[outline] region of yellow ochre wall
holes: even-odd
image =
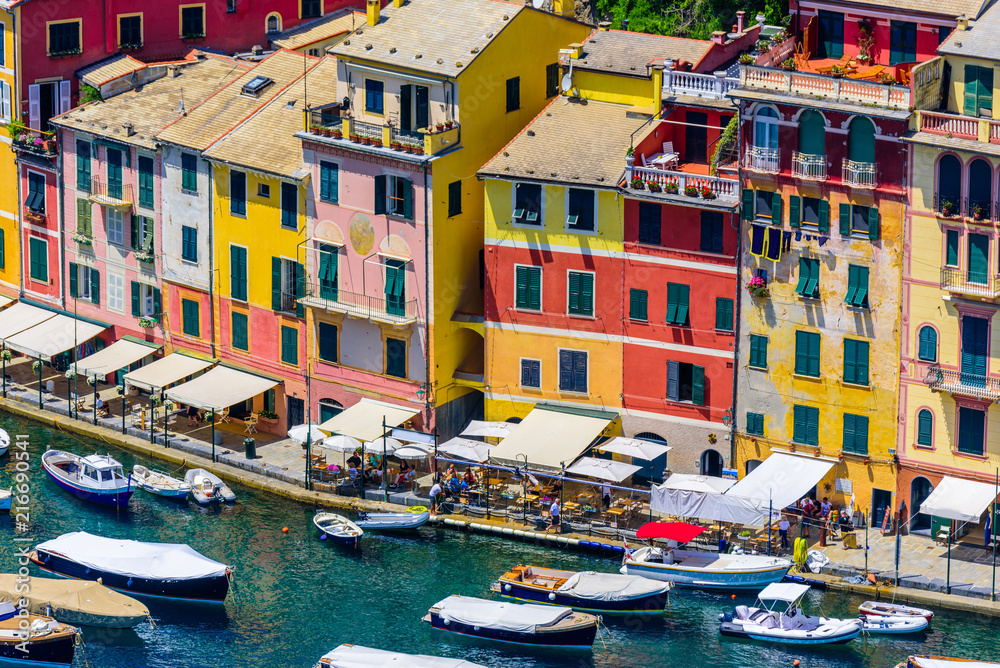
[[[17,185],[18,181],[14,153],[10,150],[11,140],[7,131],[0,131],[0,178],[0,224],[3,234],[3,246],[2,267],[0,267],[0,294],[17,297],[21,280],[19,242],[20,235],[18,222],[20,205]],[[21,32],[16,23],[19,19],[20,14],[18,9],[11,10],[0,10],[0,20],[4,25],[2,49],[4,54],[3,65],[0,69],[0,79],[9,85],[11,93],[11,108],[12,120],[16,120],[20,104],[16,73],[12,66],[19,61],[14,35]]]

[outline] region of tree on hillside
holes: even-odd
[[[721,30],[730,31],[736,20],[736,10],[745,9],[747,23],[752,23],[757,13],[763,11],[768,24],[781,24],[788,13],[788,0],[751,0],[747,3],[737,0],[595,0],[596,15],[612,22],[612,28],[621,29],[622,21],[628,19],[628,31],[642,32],[700,39],[708,39],[713,31]]]

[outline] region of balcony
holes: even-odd
[[[940,289],[959,295],[983,298],[992,300],[1000,297],[1000,276],[990,276],[984,271],[972,271],[956,268],[942,267],[940,277]]]
[[[903,110],[907,110],[911,103],[910,87],[904,85],[879,83],[861,78],[835,77],[820,73],[792,70],[787,70],[748,64],[740,64],[740,87],[772,91],[779,93],[823,99],[840,102]]]
[[[350,117],[341,117],[326,110],[309,112],[309,135],[298,135],[302,138],[327,138],[340,144],[361,145],[376,147],[401,154],[424,155],[435,155],[460,144],[460,125],[451,121],[439,123],[421,130],[403,130],[393,125],[364,122]]]
[[[988,399],[994,401],[1000,399],[1000,379],[968,373],[952,369],[943,369],[937,365],[930,366],[923,382],[932,390],[946,392],[950,394],[976,398],[982,400]]]
[[[825,155],[813,155],[793,152],[792,157],[792,169],[793,175],[804,180],[825,181],[827,177],[827,164]]]
[[[627,167],[624,186],[633,190],[642,190],[648,188],[653,195],[659,193],[670,196],[684,196],[693,200],[703,199],[708,200],[718,199],[720,203],[731,204],[739,200],[739,182],[735,180],[687,172],[662,170],[650,167],[631,165]],[[643,188],[637,188],[632,185],[633,179],[639,179],[642,183]],[[693,187],[697,192],[689,191]]]
[[[755,172],[769,174],[778,174],[780,170],[780,149],[773,149],[765,147],[751,146],[747,146],[744,156],[744,168]]]
[[[7,128],[11,135],[13,150],[48,158],[56,156],[59,151],[58,143],[55,133],[20,127],[11,128]]]
[[[668,69],[664,70],[663,97],[674,95],[685,95],[695,97],[718,99],[725,99],[729,91],[739,85],[739,79],[735,77],[725,77],[723,73],[713,74],[705,74],[689,72],[680,72]]]
[[[847,159],[843,159],[842,166],[842,180],[844,184],[850,187],[860,189],[875,189],[877,186],[876,171],[876,163],[858,162]]]
[[[110,183],[92,178],[88,199],[95,204],[119,210],[131,209],[134,200],[133,193],[133,188],[131,184]]]
[[[399,325],[407,325],[417,321],[417,299],[397,303],[387,300],[383,297],[374,297],[314,283],[305,285],[305,296],[299,299],[300,303],[308,307],[323,309],[329,312],[340,313],[352,317],[370,320],[375,322]]]

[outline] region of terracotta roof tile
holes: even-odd
[[[656,59],[684,60],[696,65],[711,49],[712,43],[708,41],[631,32],[609,30],[593,32],[583,44],[583,50],[580,58],[574,62],[574,67],[594,71],[603,71],[643,77],[650,76],[646,67]]]
[[[366,22],[366,13],[349,10],[340,10],[274,35],[270,41],[276,47],[294,50],[353,30],[357,27],[364,26]]]

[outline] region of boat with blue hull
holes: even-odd
[[[434,629],[495,641],[548,647],[591,648],[596,635],[599,617],[575,611],[570,608],[527,604],[517,604],[460,596],[450,596],[431,607],[423,620],[431,624]]]
[[[122,465],[109,455],[91,455],[84,457],[71,453],[58,450],[48,450],[42,456],[43,469],[58,486],[77,497],[87,501],[118,508],[126,508],[136,486],[131,478],[125,476]]]
[[[30,556],[31,561],[47,572],[67,577],[85,580],[99,580],[105,586],[128,594],[209,602],[223,602],[228,594],[232,569],[228,566],[210,559],[184,544],[154,543],[107,538],[83,532],[73,532],[39,544]]]
[[[21,614],[11,601],[0,603],[0,665],[33,666],[70,666],[73,661],[76,646],[80,632],[76,627],[61,623],[50,617],[33,614]]]
[[[653,580],[641,577],[589,571],[576,572],[519,565],[500,577],[491,589],[502,596],[528,602],[567,607],[586,612],[606,614],[658,614],[663,612],[673,583]]]

